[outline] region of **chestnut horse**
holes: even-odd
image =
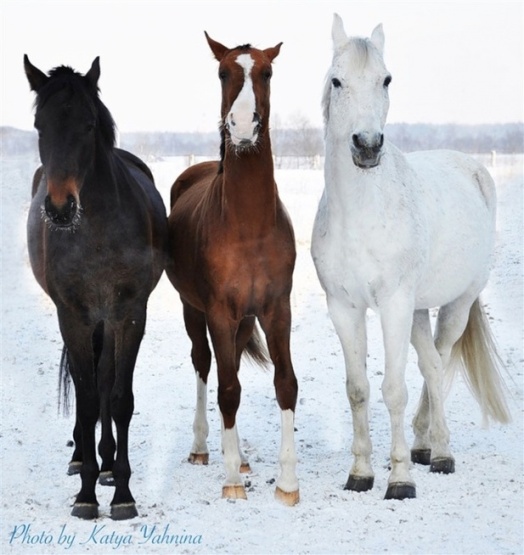
[[[82,485],[72,511],[73,516],[91,520],[99,515],[95,487],[97,479],[105,485],[115,485],[115,493],[111,505],[111,517],[116,520],[131,518],[138,514],[129,487],[128,430],[133,410],[132,380],[135,363],[145,328],[147,300],[163,272],[167,234],[167,219],[165,207],[146,165],[130,153],[114,148],[115,136],[113,118],[98,96],[99,62],[97,57],[86,75],[82,75],[67,67],[54,68],[48,76],[31,64],[25,55],[25,71],[32,90],[36,92],[35,126],[39,134],[39,148],[42,165],[35,174],[28,223],[28,246],[31,264],[36,280],[56,305],[60,329],[64,342],[61,371],[67,366],[75,385],[77,418],[74,435],[76,446],[69,468],[69,474],[80,472]],[[100,417],[102,425],[102,437],[98,448],[103,463],[100,472],[95,451],[95,426]],[[116,424],[117,446],[112,434],[112,420]]]
[[[240,403],[241,386],[237,375],[242,353],[250,354],[259,362],[264,362],[264,355],[255,326],[257,318],[266,337],[270,356],[275,368],[274,382],[282,419],[281,472],[276,485],[276,497],[289,505],[297,503],[299,498],[294,441],[294,414],[298,389],[290,354],[290,296],[296,253],[292,224],[279,197],[275,181],[269,130],[271,63],[279,53],[281,44],[262,50],[246,45],[230,49],[211,39],[206,33],[207,42],[219,64],[219,76],[222,86],[221,125],[221,161],[198,164],[189,168],[178,177],[171,190],[171,213],[169,217],[170,257],[166,270],[169,278],[181,296],[186,329],[192,343],[192,358],[197,377],[197,406],[194,424],[194,441],[190,457],[191,463],[208,463],[206,403],[211,354],[207,339],[209,331],[218,366],[218,401],[222,419],[222,440],[226,477],[222,493],[225,498],[247,498],[239,470],[247,464],[240,451],[235,417]]]

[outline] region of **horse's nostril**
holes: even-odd
[[[363,145],[361,143],[358,135],[357,134],[353,134],[352,136],[352,140],[355,147],[358,148],[362,148]]]
[[[64,227],[69,226],[72,224],[78,208],[76,198],[72,195],[68,195],[66,202],[61,207],[57,207],[53,202],[49,194],[47,195],[44,202],[44,209],[50,221],[55,225]]]

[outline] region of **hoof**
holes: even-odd
[[[287,506],[294,506],[298,503],[300,499],[299,490],[296,490],[292,492],[286,492],[277,486],[275,490],[275,498],[282,503]]]
[[[426,466],[430,465],[431,461],[431,449],[411,449],[411,461],[416,464],[426,465]]]
[[[247,474],[251,473],[251,468],[248,462],[242,462],[239,470],[241,474]]]
[[[247,496],[243,485],[229,485],[223,486],[222,493],[222,499],[240,499],[247,500]]]
[[[114,477],[112,471],[105,471],[100,473],[98,481],[100,485],[105,486],[114,486],[115,482]]]
[[[385,497],[386,500],[392,499],[399,500],[407,499],[416,498],[416,489],[414,484],[408,483],[394,483],[389,485]]]
[[[72,510],[71,515],[79,518],[85,520],[92,520],[98,518],[98,504],[94,503],[75,503]]]
[[[454,459],[450,457],[451,458],[441,457],[443,458],[438,458],[431,460],[430,468],[430,472],[434,473],[451,474],[455,472],[455,463]]]
[[[363,492],[368,491],[372,489],[374,484],[374,476],[368,477],[355,476],[350,474],[344,489],[357,492]]]
[[[111,505],[111,519],[117,521],[122,520],[126,520],[134,518],[138,516],[138,512],[136,506],[134,502]]]
[[[71,476],[73,475],[80,474],[82,465],[82,461],[71,461],[68,466],[67,474]]]
[[[209,454],[207,453],[191,453],[188,458],[188,460],[191,464],[198,465],[208,465],[209,461]]]

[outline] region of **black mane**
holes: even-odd
[[[77,72],[71,67],[62,65],[54,68],[48,72],[49,78],[45,85],[38,92],[35,102],[36,110],[42,108],[53,95],[66,88],[70,91],[71,98],[75,97],[84,99],[91,103],[97,115],[97,130],[100,138],[106,147],[112,148],[115,144],[115,123],[109,111],[100,99],[98,95],[99,91],[98,87],[92,87],[89,83],[85,76]]]

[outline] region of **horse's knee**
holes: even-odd
[[[224,421],[225,428],[230,428],[234,426],[236,413],[240,404],[241,390],[240,382],[238,382],[225,386],[219,384],[218,391],[218,402]]]
[[[346,388],[348,399],[350,403],[352,410],[357,410],[363,407],[368,403],[369,399],[369,387],[358,386],[354,384],[348,380],[346,383]]]

